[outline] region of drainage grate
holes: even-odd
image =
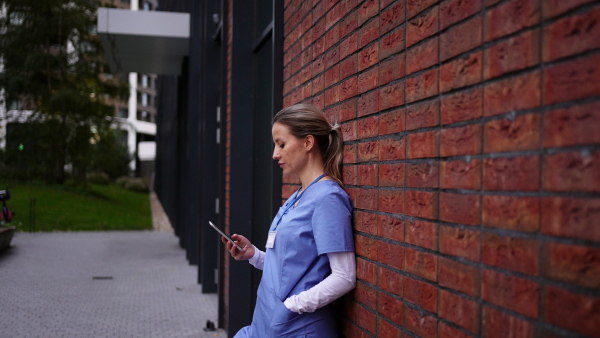
[[[113,276],[93,276],[92,279],[95,280],[112,280],[113,278]]]

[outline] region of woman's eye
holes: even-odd
[[[281,148],[284,148],[284,144],[282,144],[278,146]]]

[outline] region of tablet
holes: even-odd
[[[222,231],[215,225],[210,221],[209,220],[209,225],[214,229],[221,235],[233,243],[240,251],[244,251],[244,249],[237,244],[232,238],[227,235]]]

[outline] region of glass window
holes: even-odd
[[[148,88],[148,75],[144,74],[141,77],[142,87],[144,88]]]
[[[124,118],[128,118],[128,109],[126,108],[119,108],[117,113],[117,117]]]

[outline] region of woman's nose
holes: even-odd
[[[272,159],[273,158],[274,160],[278,160],[280,157],[280,155],[277,149],[277,147],[274,148]]]

